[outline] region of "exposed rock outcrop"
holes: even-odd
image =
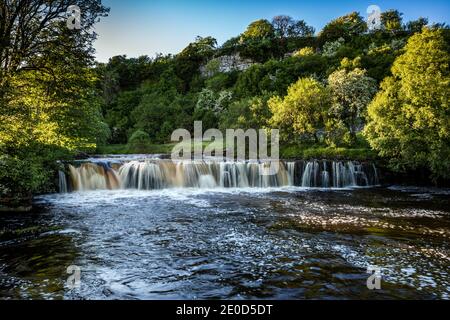
[[[202,65],[200,68],[201,75],[205,77],[209,77],[213,75],[218,72],[228,73],[234,71],[243,71],[247,69],[256,63],[249,59],[245,59],[240,57],[239,53],[236,54],[217,57],[209,61],[206,65]]]

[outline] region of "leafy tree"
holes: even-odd
[[[335,120],[336,124],[339,128],[345,127],[348,131],[344,141],[352,145],[356,140],[356,133],[363,127],[367,106],[371,101],[377,90],[376,81],[366,75],[366,71],[358,68],[351,71],[344,69],[338,70],[331,74],[328,79],[329,85],[332,95],[332,106],[330,110],[331,117]]]
[[[128,141],[128,148],[134,152],[145,152],[146,147],[150,144],[150,138],[149,134],[144,131],[140,130],[136,130],[131,136]]]
[[[274,29],[275,36],[279,37],[280,38],[287,38],[289,35],[289,31],[293,24],[294,24],[294,20],[292,17],[284,15],[278,15],[280,16],[275,16],[272,20],[272,25]]]
[[[97,143],[104,142],[108,131],[100,113],[101,101],[96,89],[97,78],[92,69],[94,50],[92,44],[96,36],[92,31],[93,24],[109,11],[97,0],[54,1],[24,0],[0,2],[0,42],[0,152],[5,160],[2,164],[10,167],[12,172],[23,163],[33,164],[27,175],[9,175],[4,169],[0,174],[0,189],[8,191],[0,197],[11,195],[19,197],[48,187],[52,170],[44,170],[44,167],[52,168],[55,159],[62,159],[80,150],[93,150]],[[83,13],[80,30],[69,30],[66,25],[67,13],[69,5],[78,5]],[[9,181],[6,187],[2,183],[7,180]]]
[[[404,15],[397,10],[389,10],[381,13],[381,22],[384,30],[389,31],[387,32],[395,33],[403,30],[402,19],[402,15]]]
[[[139,104],[143,94],[141,90],[136,90],[132,91],[124,91],[120,92],[117,98],[115,103],[109,106],[107,110],[105,115],[105,119],[111,129],[111,136],[109,141],[112,143],[125,143],[127,140],[127,138],[130,128],[133,128],[134,123],[130,116],[132,112]]]
[[[181,91],[186,94],[190,89],[191,82],[195,79],[195,76],[199,74],[199,69],[201,65],[211,58],[217,45],[216,39],[209,37],[197,37],[195,41],[191,43],[177,55],[176,59],[174,61],[174,70],[177,77],[183,81]]]
[[[268,101],[268,105],[273,115],[270,122],[273,127],[280,127],[282,136],[287,137],[294,133],[313,137],[316,142],[319,141],[319,133],[324,127],[326,114],[330,105],[330,97],[326,88],[319,82],[312,78],[304,78],[299,80],[288,88],[288,94],[283,98],[277,96],[272,98]]]
[[[369,48],[367,54],[361,57],[361,64],[362,68],[366,69],[368,76],[375,79],[379,83],[387,76],[391,75],[391,67],[396,57],[400,54],[400,50],[396,50],[389,44],[384,44],[378,47],[377,46]]]
[[[428,19],[426,18],[421,17],[418,19],[413,21],[409,21],[406,25],[406,30],[410,33],[414,33],[421,32],[423,27],[427,26],[428,24]]]
[[[307,25],[307,23],[303,20],[299,20],[293,22],[288,29],[287,36],[290,37],[310,37],[314,36],[315,31],[314,27]]]
[[[209,89],[204,89],[199,93],[198,98],[194,112],[194,120],[199,120],[203,122],[203,128],[217,128],[219,120],[220,115],[228,106],[231,100],[232,96],[231,92],[227,91],[223,91],[216,93]]]
[[[247,28],[245,32],[241,35],[241,41],[244,42],[250,40],[259,40],[270,39],[274,37],[275,33],[275,32],[274,28],[270,22],[264,19],[260,19],[251,23]]]
[[[239,72],[235,71],[227,73],[218,73],[205,81],[205,84],[207,88],[212,90],[216,92],[219,92],[230,88],[233,87],[236,81]]]
[[[275,36],[279,38],[300,37],[309,37],[313,36],[314,32],[315,31],[313,27],[307,25],[305,21],[301,20],[297,21],[292,18],[292,17],[284,15],[275,16],[272,20],[272,25],[274,29]]]
[[[263,91],[270,92],[275,92],[279,95],[285,95],[288,87],[301,77],[313,77],[324,78],[328,67],[329,67],[329,62],[327,58],[320,55],[307,56],[287,58],[281,61],[271,60],[263,64],[254,65],[239,75],[235,85],[235,92],[237,97],[242,98],[262,95]]]
[[[268,106],[268,100],[274,95],[269,92],[263,92],[263,95],[241,99],[230,104],[228,108],[221,114],[220,121],[220,128],[224,130],[229,128],[234,129],[259,129],[266,128],[272,115]]]
[[[449,67],[450,59],[448,42],[445,41],[444,30],[424,28],[421,33],[417,33],[410,38],[405,49],[405,53],[395,60],[392,70],[393,76],[385,79],[378,94],[368,108],[368,124],[365,130],[365,134],[371,145],[380,155],[390,159],[390,165],[397,170],[425,167],[430,169],[435,179],[441,177],[446,178],[450,177],[450,144],[450,113],[449,108],[450,78]]]
[[[310,47],[305,47],[300,49],[295,52],[294,52],[293,56],[296,57],[311,56],[315,54],[316,53],[314,49]]]
[[[330,41],[325,43],[323,47],[322,54],[327,57],[332,57],[336,56],[339,50],[341,49],[345,42],[345,39],[341,37],[335,41]]]
[[[241,36],[239,42],[239,52],[242,57],[250,59],[257,62],[264,62],[275,56],[279,56],[283,49],[278,46],[279,43],[275,41],[275,32],[274,28],[270,22],[264,19],[260,19],[251,23],[246,30]]]
[[[356,11],[351,13],[333,20],[326,25],[324,27],[321,31],[318,36],[319,43],[322,45],[328,42],[337,41],[340,37],[347,41],[351,40],[354,37],[362,34],[367,31],[367,25],[363,18]]]

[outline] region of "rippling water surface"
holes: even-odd
[[[326,190],[291,188],[277,189],[204,190],[192,189],[175,189],[148,191],[121,190],[49,195],[38,198],[35,211],[28,214],[4,214],[0,223],[0,298],[51,299],[334,299],[415,299],[448,299],[450,292],[449,266],[450,262],[450,194],[449,190],[411,188]],[[367,290],[367,266],[379,266],[382,274],[382,290]],[[67,268],[70,264],[81,267],[81,286],[71,290],[67,285]]]

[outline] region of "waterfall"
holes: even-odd
[[[128,161],[111,163],[107,161],[83,162],[76,165],[68,165],[69,177],[60,170],[59,177],[60,193],[69,190],[80,191],[114,189],[132,189],[145,190],[171,188],[262,188],[292,186],[300,186],[310,188],[337,188],[361,186],[365,187],[378,184],[378,173],[375,165],[350,161],[305,161],[279,162],[279,169],[275,174],[270,174],[270,162],[245,161],[238,162],[232,161],[215,161],[211,160],[199,161],[182,161],[174,162],[170,160],[149,159],[142,161]]]
[[[294,186],[295,182],[295,169],[296,163],[294,162],[289,162],[285,165],[287,166],[288,184],[290,186]]]
[[[68,191],[67,185],[67,181],[66,176],[64,172],[60,170],[58,173],[59,181],[59,192],[62,193],[67,193]]]
[[[306,165],[302,178],[302,187],[315,187],[318,185],[317,182],[317,177],[319,170],[319,164],[316,160],[312,162],[308,162]]]

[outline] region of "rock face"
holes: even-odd
[[[247,69],[254,64],[255,64],[252,60],[248,59],[244,59],[240,57],[239,53],[235,53],[237,54],[231,55],[221,56],[209,61],[207,65],[200,66],[200,71],[203,77],[209,77],[215,74],[213,73],[219,72],[226,73],[234,71],[243,71]],[[211,64],[215,65],[211,68]]]

